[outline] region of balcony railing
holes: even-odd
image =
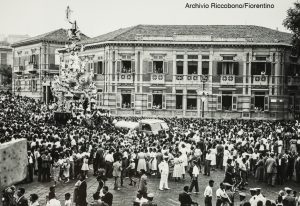
[[[198,81],[199,79],[197,74],[188,74],[187,76],[187,80],[190,81]]]
[[[223,85],[235,85],[235,75],[221,75],[220,83]]]
[[[26,66],[26,70],[30,73],[34,73],[37,72],[37,65],[35,64],[30,64]]]
[[[151,83],[156,84],[164,84],[165,82],[165,74],[160,74],[154,73],[156,74],[151,74]]]
[[[252,84],[255,85],[268,85],[268,76],[266,75],[253,75],[252,78]]]
[[[134,77],[132,73],[120,73],[119,76],[119,83],[133,83],[133,79]]]
[[[175,81],[177,83],[184,83],[184,81],[189,81],[187,82],[193,81],[194,83],[199,82],[197,83],[205,82],[209,81],[209,77],[208,75],[204,75],[190,74],[186,75],[180,74],[176,74],[178,75],[174,75],[176,76]]]
[[[18,74],[22,74],[24,70],[24,67],[22,66],[14,66],[13,71],[14,73]]]

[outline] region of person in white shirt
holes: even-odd
[[[197,190],[193,193],[199,193],[198,179],[199,173],[200,175],[199,169],[197,165],[197,161],[195,160],[193,161],[192,162],[192,168],[193,166],[192,175],[192,179],[191,184],[189,190],[189,192],[193,192],[192,191],[195,186],[195,190]]]
[[[216,194],[216,198],[217,198],[216,202],[216,206],[221,206],[223,202],[223,198],[226,198],[225,190],[224,189],[224,185],[222,181],[220,184],[220,187],[217,189]]]
[[[159,190],[161,190],[161,191],[165,189],[169,190],[170,188],[168,186],[168,180],[169,170],[169,166],[167,162],[167,158],[165,158],[159,165],[159,170],[161,174],[161,176]]]
[[[206,188],[204,192],[205,201],[204,199],[205,206],[212,206],[212,199],[213,193],[212,188],[214,184],[214,180],[209,180],[209,184]]]
[[[59,200],[57,200],[54,194],[49,194],[49,200],[46,205],[47,206],[61,206],[61,204]]]
[[[210,170],[211,162],[212,158],[210,149],[209,149],[206,154],[205,160],[204,175],[210,176]]]

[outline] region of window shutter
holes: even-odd
[[[35,56],[35,62],[33,63],[38,64],[39,64],[40,60],[39,59],[39,55],[37,53]]]
[[[269,96],[265,96],[264,99],[264,111],[269,111]]]
[[[239,62],[234,62],[234,73],[232,74],[236,75],[239,75]]]
[[[102,106],[103,104],[102,97],[102,93],[98,93],[97,96],[98,106]]]
[[[251,75],[255,75],[257,72],[256,73],[257,69],[257,64],[254,62],[252,62],[251,65]]]
[[[165,61],[163,67],[163,73],[166,74],[168,73],[168,63],[169,62]]]
[[[116,97],[116,108],[121,108],[121,100],[122,102],[121,98],[121,94],[118,94],[117,92]]]
[[[162,94],[162,109],[166,109],[166,95],[164,94]]]
[[[98,66],[97,62],[94,62],[94,72],[92,73],[97,74],[98,72]]]
[[[271,64],[272,63],[268,62],[266,64],[266,75],[271,75]]]
[[[20,58],[16,57],[14,59],[15,64],[13,65],[18,66],[19,64],[19,59]]]
[[[152,109],[152,94],[148,94],[147,97],[147,109]]]
[[[294,96],[289,96],[289,109],[294,110],[295,106]]]
[[[150,61],[148,63],[148,73],[153,73],[153,63],[154,62]]]
[[[131,94],[131,108],[134,108],[135,106],[135,94]]]
[[[131,61],[131,69],[132,73],[135,73],[135,61]]]
[[[255,104],[255,97],[253,96],[251,96],[251,100],[250,107],[251,110],[254,110]]]
[[[222,110],[222,95],[218,95],[217,98],[217,110]]]
[[[121,62],[119,61],[117,61],[117,73],[120,73],[121,67]]]
[[[222,62],[217,62],[217,75],[221,75],[222,73]]]
[[[232,98],[232,110],[235,111],[237,110],[238,98],[238,97],[233,95]]]

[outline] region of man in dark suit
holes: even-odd
[[[108,187],[106,186],[104,186],[103,189],[104,196],[102,197],[102,201],[109,205],[110,206],[112,206],[113,199],[113,195],[109,192],[108,191]]]
[[[87,184],[85,180],[85,175],[81,174],[80,177],[81,183],[78,189],[78,205],[82,206],[86,206],[87,204],[86,200],[87,194]]]
[[[17,191],[17,197],[18,195],[17,202],[17,206],[28,206],[28,200],[24,197],[25,191],[25,189],[23,188],[19,188]]]
[[[189,188],[189,186],[184,186],[184,189],[183,187],[184,192],[180,194],[179,195],[179,201],[181,206],[186,206],[197,205],[199,204],[193,201],[192,200],[188,192]]]

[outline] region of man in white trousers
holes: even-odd
[[[170,188],[168,186],[168,180],[169,170],[169,166],[167,160],[169,158],[164,158],[164,159],[159,165],[159,170],[161,174],[161,176],[159,190],[163,191],[164,189],[169,190]]]

